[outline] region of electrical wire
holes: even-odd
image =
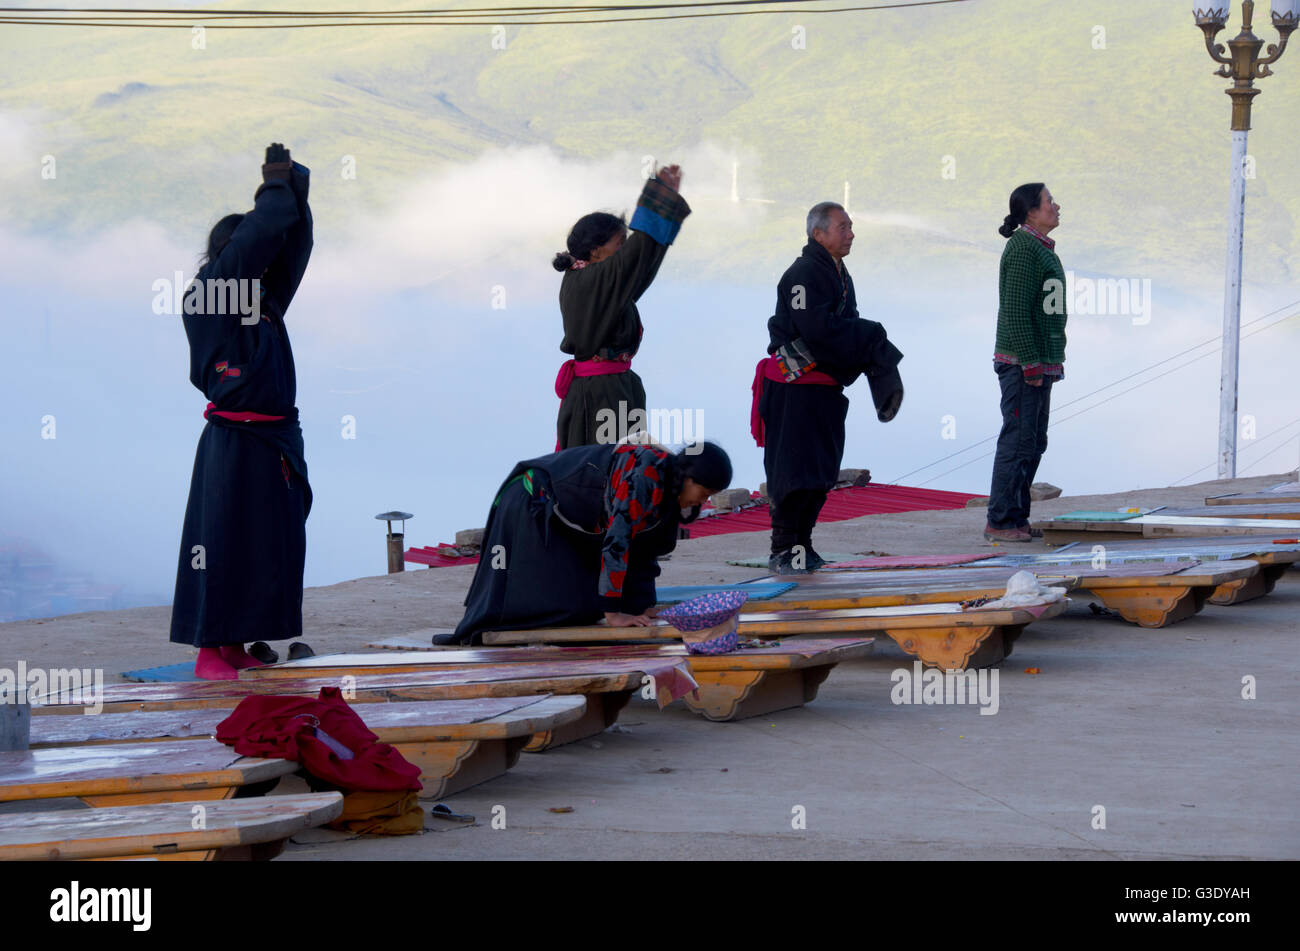
[[[1222,337],[1216,337],[1187,348],[1058,406],[1053,410],[1059,410],[1073,405],[1211,344],[1219,344],[1215,348],[1150,379],[1106,398],[1078,412],[1049,424],[1049,428],[1065,422],[1123,395],[1220,351],[1222,347]],[[941,464],[997,439],[997,433],[890,480],[893,485],[917,473]],[[1283,311],[1300,304],[1299,299],[1243,324],[1241,330],[1251,327]],[[922,487],[946,475],[993,455],[990,451],[921,483]],[[1299,312],[1289,314],[1248,334],[1241,334],[1244,339],[1279,325],[1300,315]]]
[[[1260,448],[1267,440],[1300,422],[1299,417],[1263,436],[1251,441],[1250,445],[1240,450],[1238,454],[1240,456]],[[1217,465],[1217,461],[1202,467],[1175,481],[1173,485],[1177,485],[1206,471],[1213,468]],[[1250,464],[1255,465],[1278,450],[1276,449]],[[1278,449],[1285,448],[1287,444],[1283,443]]]
[[[1261,458],[1252,463],[1240,472],[1239,475],[1244,475],[1244,473],[1254,468],[1267,459],[1280,452],[1285,449],[1292,448],[1289,443],[1284,442]]]
[[[496,7],[418,11],[302,11],[268,11],[216,12],[209,10],[154,11],[140,17],[133,11],[118,9],[104,14],[89,8],[0,8],[0,24],[18,25],[161,29],[190,29],[201,24],[206,29],[238,30],[402,26],[481,26],[485,23],[518,26],[639,22],[765,15],[790,12],[790,7],[799,7],[801,14],[833,14],[967,3],[972,0],[910,0],[903,2],[811,9],[806,5],[824,0],[720,0],[716,2],[662,3],[639,5],[581,5],[546,7]],[[597,14],[741,6],[777,7],[773,9],[737,9],[653,15],[602,16],[574,19],[574,14]],[[263,22],[241,23],[215,22],[240,19],[267,20],[313,20],[318,22]],[[525,20],[503,20],[501,15],[535,17]]]

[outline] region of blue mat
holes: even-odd
[[[796,587],[797,582],[773,582],[746,584],[677,586],[658,587],[656,597],[657,603],[676,603],[707,594],[724,591],[739,590],[748,594],[750,600],[768,600]]]
[[[122,677],[129,681],[150,683],[155,682],[178,682],[193,681],[197,679],[194,674],[194,661],[182,663],[123,672]]]

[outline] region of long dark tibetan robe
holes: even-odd
[[[833,257],[819,244],[811,240],[779,281],[775,314],[769,320],[769,353],[800,338],[816,361],[816,369],[833,377],[839,386],[764,381],[759,407],[766,429],[764,456],[768,496],[779,502],[792,492],[810,490],[826,492],[835,485],[842,462],[849,401],[842,390],[866,372],[878,410],[883,412],[893,398],[901,399],[902,384],[896,368],[903,354],[889,342],[882,324],[859,317],[853,283],[846,266],[837,270]]]
[[[621,249],[606,260],[565,272],[558,295],[565,333],[559,349],[579,361],[630,361],[638,351],[644,329],[635,303],[651,285],[668,250],[690,208],[680,196],[653,179],[648,180],[630,224],[631,233]],[[646,395],[642,381],[633,369],[620,373],[575,378],[561,403],[557,423],[557,446],[562,449],[617,440],[628,434],[616,428],[634,410],[646,410]],[[612,414],[615,426],[602,428],[602,409]]]
[[[201,647],[300,637],[306,519],[312,502],[297,411],[295,364],[283,318],[304,274],[313,244],[307,169],[295,163],[290,179],[268,181],[257,190],[254,209],[243,218],[226,247],[200,270],[193,285],[203,288],[210,279],[260,279],[260,314],[255,323],[243,314],[188,313],[183,319],[191,353],[190,380],[213,405],[198,444],[181,541],[170,640]],[[236,421],[216,415],[216,411],[234,415],[279,416],[282,420]]]
[[[479,563],[465,603],[467,611],[453,634],[435,636],[434,643],[480,643],[483,631],[594,624],[608,611],[638,615],[656,603],[655,579],[660,570],[656,559],[674,549],[682,511],[677,507],[673,456],[652,447],[600,445],[569,449],[517,464],[501,487],[489,513]]]

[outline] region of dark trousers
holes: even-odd
[[[776,554],[787,550],[796,545],[803,545],[806,554],[811,548],[811,535],[819,514],[827,498],[827,492],[818,490],[797,490],[789,493],[778,503],[774,500],[770,506],[772,529],[772,553]]]
[[[987,516],[988,523],[995,529],[1012,529],[1028,526],[1030,509],[1030,488],[1047,445],[1047,432],[1050,409],[1051,380],[1045,378],[1041,386],[1030,386],[1025,383],[1022,367],[1015,365],[997,364],[996,368],[1001,388],[1001,409],[1003,422],[996,449]]]

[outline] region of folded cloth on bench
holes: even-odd
[[[1037,606],[1065,599],[1065,590],[1059,587],[1047,586],[1040,583],[1035,574],[1027,570],[1018,571],[1008,579],[1006,591],[1002,597],[979,606],[987,610]]]
[[[310,774],[341,789],[351,791],[376,791],[421,790],[420,771],[389,744],[382,743],[345,701],[337,687],[323,687],[318,699],[288,696],[252,696],[244,698],[230,715],[217,726],[217,739],[244,756],[286,759],[300,763]]]

